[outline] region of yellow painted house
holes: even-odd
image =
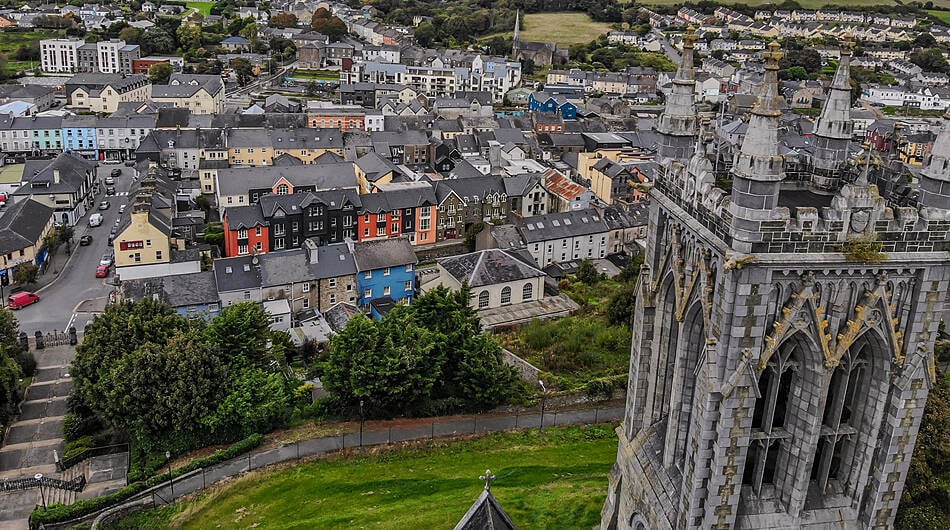
[[[143,200],[137,200],[132,208],[130,218],[119,230],[113,244],[115,256],[115,264],[117,268],[132,266],[167,263],[171,260],[171,220],[156,208],[151,207],[149,203]]]
[[[48,206],[31,199],[22,199],[5,208],[6,212],[0,218],[0,280],[4,283],[13,283],[13,276],[17,267],[25,263],[40,264],[42,260],[36,260],[40,254],[44,239],[54,228],[54,210]]]

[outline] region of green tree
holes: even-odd
[[[207,339],[198,327],[178,331],[163,344],[149,342],[142,345],[120,359],[111,368],[110,385],[103,401],[95,404],[109,424],[124,431],[142,447],[151,450],[169,446],[177,450],[195,445],[195,440],[203,439],[204,427],[200,421],[215,410],[219,401],[226,391],[228,373],[217,345]]]
[[[913,39],[912,43],[915,48],[934,48],[938,46],[938,44],[936,40],[931,33],[924,32],[919,34]]]
[[[628,283],[624,288],[613,295],[609,301],[606,314],[611,325],[630,326],[636,299],[635,283]]]
[[[238,372],[229,385],[229,391],[217,404],[213,411],[202,419],[202,424],[216,434],[216,438],[228,440],[240,439],[256,432],[265,433],[283,425],[290,419],[292,412],[292,392],[285,378],[280,372],[261,368],[249,368]]]
[[[440,373],[440,367],[433,363],[430,354],[434,345],[432,333],[413,323],[407,306],[401,306],[392,311],[383,321],[376,323],[363,316],[356,317],[338,334],[331,339],[323,380],[325,388],[345,407],[355,408],[361,400],[365,402],[365,411],[372,416],[389,416],[420,413]]]
[[[299,22],[297,16],[291,13],[277,13],[270,17],[268,21],[268,26],[272,28],[277,28],[281,29],[290,28],[296,28]]]
[[[39,269],[34,263],[22,263],[15,268],[13,275],[13,281],[18,284],[23,285],[35,283],[38,277]]]
[[[929,395],[917,437],[905,487],[898,510],[896,521],[896,529],[932,530],[950,528],[950,375],[938,372],[937,381]],[[947,344],[941,348],[946,350]]]
[[[348,32],[345,23],[339,18],[333,15],[325,8],[321,7],[316,10],[313,15],[311,21],[311,29],[315,32],[325,35],[332,41],[338,40]]]
[[[253,76],[253,67],[249,60],[241,57],[230,60],[230,66],[236,75],[239,83],[242,86],[246,86]]]
[[[48,267],[52,266],[56,253],[61,245],[62,241],[55,229],[47,233],[42,240],[42,247],[48,252],[47,259]]]
[[[592,260],[585,258],[581,263],[576,274],[576,279],[581,282],[591,286],[595,285],[600,280],[600,276]]]
[[[258,24],[255,22],[246,23],[239,33],[239,36],[243,37],[248,40],[252,48],[255,46],[258,40],[259,28]]]
[[[419,45],[425,47],[429,47],[435,40],[437,36],[437,31],[434,25],[428,22],[423,22],[416,27],[414,31],[414,36]]]
[[[201,28],[198,24],[192,23],[185,23],[180,26],[177,31],[178,42],[183,52],[190,52],[196,50],[202,46],[202,35]]]
[[[924,71],[945,73],[950,71],[950,66],[944,57],[942,51],[938,48],[932,48],[915,52],[910,55],[909,61],[921,67]]]
[[[170,54],[175,52],[176,45],[174,37],[168,31],[158,26],[147,28],[140,38],[140,44],[143,55],[151,55],[158,54],[163,55]]]
[[[98,411],[98,404],[104,402],[113,385],[111,380],[113,365],[130,352],[147,343],[163,344],[173,335],[187,326],[187,322],[170,307],[158,301],[147,298],[133,304],[129,302],[110,305],[89,324],[77,349],[71,372],[75,385],[75,393],[87,404]]]
[[[803,80],[808,78],[808,73],[803,66],[794,66],[784,71],[784,78],[792,80]]]
[[[125,41],[129,44],[138,44],[140,39],[142,35],[142,31],[135,27],[130,26],[122,29],[119,33],[119,38]]]
[[[173,72],[173,66],[168,62],[163,62],[157,63],[149,67],[148,73],[149,79],[152,84],[157,84],[159,85],[168,83]]]
[[[210,339],[218,345],[231,366],[248,366],[265,367],[276,358],[269,353],[268,344],[271,337],[270,324],[270,317],[260,304],[249,302],[241,302],[227,307],[207,326],[207,333]]]

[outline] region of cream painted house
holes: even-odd
[[[115,264],[117,268],[168,263],[171,258],[171,222],[162,213],[143,202],[137,202],[132,208],[130,219],[119,230],[113,244],[115,256]]]
[[[502,249],[490,249],[441,259],[438,263],[439,279],[422,284],[424,292],[440,285],[453,290],[459,290],[464,283],[470,285],[472,297],[469,304],[477,310],[492,309],[539,300],[544,297],[544,281],[545,273],[526,260]]]
[[[192,113],[201,115],[214,114],[223,112],[225,97],[225,88],[220,76],[212,75],[182,74],[173,74],[167,85],[152,85],[151,97],[153,101],[171,103],[179,108],[189,109]]]

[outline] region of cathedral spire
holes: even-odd
[[[514,28],[513,38],[513,42],[518,42],[520,39],[520,9],[516,11],[516,18]]]
[[[763,83],[751,114],[748,128],[732,170],[733,178],[731,210],[733,215],[733,235],[737,241],[756,241],[760,235],[760,223],[769,219],[769,212],[777,206],[780,183],[784,178],[783,159],[779,152],[778,132],[781,98],[778,87],[779,62],[784,55],[780,50],[780,45],[773,41],[763,55],[766,61]]]
[[[813,172],[812,181],[818,189],[833,190],[839,186],[841,172],[848,158],[848,150],[853,130],[853,126],[850,115],[851,101],[850,64],[852,42],[850,36],[840,54],[840,61],[832,81],[827,99],[823,107],[815,128],[815,146],[812,159]]]
[[[667,98],[664,111],[659,118],[656,129],[661,136],[658,147],[658,156],[661,162],[666,159],[684,161],[690,157],[697,126],[697,115],[695,105],[695,74],[693,60],[694,43],[697,39],[694,28],[690,26],[683,38],[683,51],[679,67],[672,82],[672,89]]]
[[[920,190],[919,203],[922,217],[934,220],[950,220],[950,109],[943,117],[943,123],[925,164],[925,168],[920,172]]]

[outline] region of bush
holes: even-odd
[[[40,509],[35,510],[31,516],[31,526],[35,528],[43,524],[59,523],[82,517],[107,508],[120,504],[135,495],[149,488],[169,480],[169,474],[154,476],[144,481],[139,480],[109,495],[92,499],[80,500],[71,505],[55,504],[44,510]],[[255,433],[225,449],[218,450],[210,456],[193,460],[188,465],[175,469],[172,473],[172,477],[176,478],[199,468],[213,466],[256,448],[263,442],[263,435]]]
[[[18,350],[14,357],[14,359],[20,367],[24,377],[30,377],[34,374],[36,367],[36,362],[33,353],[26,349]]]

